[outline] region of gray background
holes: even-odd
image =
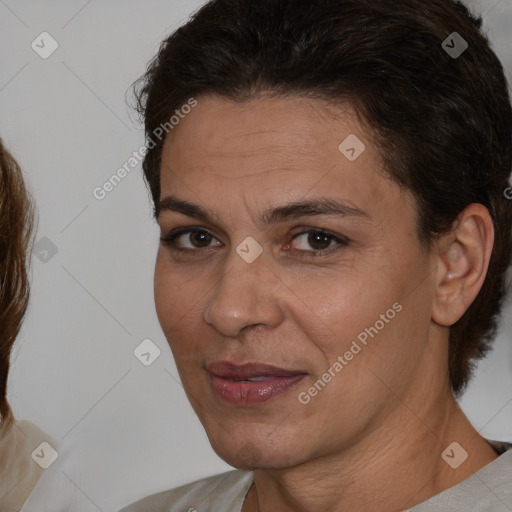
[[[23,329],[13,353],[8,396],[17,418],[31,420],[52,435],[70,455],[60,470],[97,506],[91,510],[112,510],[145,495],[230,468],[213,451],[181,388],[173,360],[153,309],[152,278],[158,231],[151,218],[149,198],[140,175],[140,164],[101,201],[93,197],[93,189],[101,185],[143,145],[143,133],[135,116],[126,105],[125,95],[131,83],[141,74],[163,38],[183,22],[203,1],[155,0],[147,1],[81,0],[0,0],[0,134],[23,167],[40,212],[36,242],[47,237],[58,251],[45,257],[46,240],[40,243],[32,260],[32,299]],[[512,440],[512,306],[509,299],[504,312],[502,328],[492,355],[483,364],[460,404],[478,429],[490,439]],[[512,0],[487,0],[471,4],[484,16],[485,27],[507,69],[510,81],[512,65]],[[147,337],[161,349],[161,356],[147,368],[133,356],[133,349]],[[30,45],[45,30],[59,43],[56,52],[43,60]]]

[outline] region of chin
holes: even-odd
[[[245,470],[268,469],[282,469],[302,463],[297,447],[293,447],[290,442],[290,446],[288,449],[285,443],[279,442],[277,450],[275,440],[273,443],[268,439],[259,440],[246,438],[244,439],[232,439],[215,442],[210,441],[214,450],[220,458],[230,465],[238,469]]]

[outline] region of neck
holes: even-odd
[[[307,512],[331,511],[397,512],[409,508],[462,481],[497,457],[493,449],[472,426],[449,391],[426,406],[402,407],[407,402],[401,401],[387,421],[368,436],[342,451],[313,459],[297,467],[281,469],[263,469],[255,471],[254,484],[247,495],[242,512],[296,511]],[[467,451],[469,457],[455,470],[441,457],[442,453],[454,440]],[[461,455],[456,450],[447,453],[452,462]]]

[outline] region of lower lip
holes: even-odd
[[[281,377],[273,377],[269,380],[257,381],[235,381],[231,379],[211,375],[213,388],[219,397],[228,403],[242,405],[247,405],[261,403],[269,400],[274,397],[279,395],[296,386],[306,375],[302,374],[300,375]]]

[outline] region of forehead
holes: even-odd
[[[380,159],[364,131],[354,111],[347,102],[335,108],[322,101],[298,97],[262,97],[242,102],[237,102],[214,96],[198,98],[198,105],[176,125],[166,138],[162,154],[163,172],[168,167],[178,172],[178,165],[188,167],[187,172],[201,171],[207,173],[214,168],[216,177],[229,179],[247,177],[256,171],[269,171],[294,172],[296,176],[302,170],[326,169],[326,164],[357,168],[358,164],[345,159],[338,146],[346,139],[364,141],[365,151],[362,159],[374,167],[382,167]],[[355,149],[362,149],[362,144]]]
[[[161,198],[172,195],[187,201],[204,204],[216,210],[240,210],[233,202],[245,204],[252,213],[261,212],[270,204],[281,204],[287,201],[324,197],[335,195],[366,211],[391,205],[396,198],[397,192],[385,177],[382,160],[351,106],[347,102],[336,108],[322,101],[298,97],[260,98],[239,102],[213,96],[197,98],[198,104],[168,135],[163,148],[161,172]],[[356,158],[347,158],[355,153]],[[347,148],[355,151],[346,153]]]
[[[356,130],[361,130],[354,109],[347,103],[341,104],[336,108],[321,100],[314,100],[298,96],[276,97],[263,96],[244,101],[234,101],[216,96],[203,96],[198,99],[198,105],[180,121],[179,125],[169,133],[166,143],[182,141],[191,137],[199,137],[209,149],[220,150],[224,148],[231,150],[235,147],[242,152],[244,141],[251,144],[256,140],[269,147],[287,145],[304,145],[303,150],[314,150],[317,145],[316,135],[321,135],[322,128],[330,128],[336,120],[346,122],[347,128],[351,125]],[[230,128],[231,133],[227,137],[226,128]],[[236,140],[232,138],[233,132],[237,135]]]

